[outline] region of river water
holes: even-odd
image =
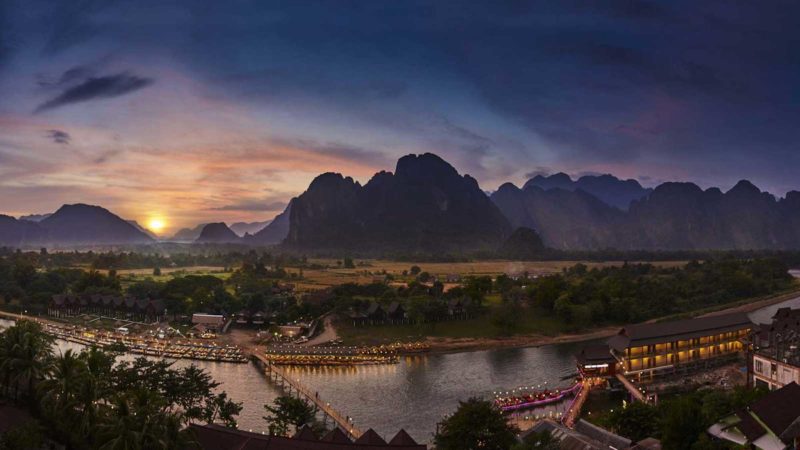
[[[398,364],[348,367],[297,367],[290,370],[291,374],[300,377],[303,383],[339,410],[353,418],[355,425],[362,429],[373,428],[388,440],[401,428],[405,428],[414,439],[424,443],[430,441],[436,425],[443,415],[454,411],[460,400],[465,400],[472,396],[491,397],[495,391],[538,385],[556,387],[569,385],[572,381],[561,379],[576,373],[573,355],[582,344],[560,344],[533,348],[505,349],[408,357],[402,359]],[[282,393],[253,364],[235,364],[200,361],[178,360],[176,366],[193,364],[208,371],[234,401],[243,402],[243,410],[238,419],[240,428],[259,432],[267,430],[263,406]],[[67,349],[80,350],[81,345],[57,340],[57,348],[63,352]],[[562,403],[545,411],[562,412],[566,405]],[[0,319],[0,328],[10,326],[12,322]],[[123,358],[135,358],[134,354]]]
[[[353,418],[356,426],[362,429],[373,428],[388,440],[402,427],[418,442],[429,442],[439,419],[456,409],[459,401],[473,396],[491,397],[494,391],[507,390],[523,386],[546,385],[550,387],[567,386],[571,381],[563,379],[575,373],[574,353],[585,343],[571,343],[527,348],[503,349],[406,357],[394,365],[342,367],[293,367],[289,372],[343,413]],[[253,365],[179,360],[174,364],[181,366],[193,364],[208,371],[234,401],[243,402],[243,410],[238,419],[240,428],[259,432],[267,430],[263,406],[282,393]],[[800,297],[751,312],[750,317],[756,323],[767,323],[779,307],[800,307]],[[80,349],[80,345],[58,341],[59,350]],[[566,403],[552,407],[550,411],[558,412],[565,408]],[[0,320],[0,328],[11,325],[10,321]]]

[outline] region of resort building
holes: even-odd
[[[192,314],[192,323],[196,329],[203,332],[207,331],[218,332],[223,329],[225,322],[225,317],[222,315],[199,313]]]
[[[131,296],[120,296],[93,294],[74,295],[70,294],[59,294],[52,296],[48,309],[48,315],[55,317],[68,317],[85,314],[91,314],[109,317],[123,317],[127,319],[145,322],[159,322],[165,317],[165,306],[163,300],[153,299],[138,299]]]
[[[641,380],[652,377],[686,371],[698,367],[705,367],[736,359],[746,347],[753,324],[744,312],[659,323],[651,323],[626,326],[606,342],[607,350],[595,345],[588,346],[576,356],[581,373],[596,376],[612,376],[618,373],[637,377]],[[612,368],[612,361],[606,354],[613,356],[616,362]]]
[[[707,430],[709,434],[721,440],[725,440],[746,448],[766,450],[780,450],[800,448],[800,385],[791,383],[770,393],[751,405],[730,415],[712,426]]]
[[[800,309],[780,308],[773,317],[771,324],[759,325],[754,344],[751,369],[752,383],[757,386],[765,386],[772,390],[780,388],[793,382],[800,383]]]

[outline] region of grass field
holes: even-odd
[[[423,340],[428,337],[457,339],[462,338],[494,338],[503,336],[492,323],[489,314],[471,319],[447,321],[433,324],[411,325],[387,325],[354,327],[346,318],[336,322],[336,330],[345,345],[375,345],[400,341],[416,341]],[[559,320],[553,317],[547,317],[533,310],[525,309],[514,335],[531,335],[556,336],[568,328]]]
[[[303,279],[296,282],[297,288],[301,290],[311,290],[324,288],[345,283],[353,283],[364,284],[370,283],[385,272],[402,281],[402,273],[409,270],[411,266],[418,265],[421,269],[441,279],[450,274],[456,274],[462,276],[478,276],[487,275],[494,276],[505,273],[525,273],[540,275],[556,273],[566,268],[573,266],[582,261],[506,261],[502,260],[443,263],[424,263],[400,262],[381,260],[356,260],[357,267],[353,269],[345,269],[337,266],[337,261],[332,259],[309,260],[309,262],[329,267],[324,269],[303,269]],[[620,260],[610,262],[581,262],[591,268],[598,267],[617,266],[623,264]],[[654,265],[672,267],[685,264],[685,261],[672,261],[668,262],[655,262]],[[299,269],[293,268],[287,268],[290,273],[299,273]]]
[[[177,276],[194,275],[210,275],[225,280],[230,277],[231,272],[223,272],[224,267],[202,266],[191,266],[193,267],[171,268],[167,268],[161,269],[161,275],[153,275],[153,269],[135,269],[119,270],[118,274],[121,284],[124,289],[134,283],[149,279],[160,282],[166,282]]]

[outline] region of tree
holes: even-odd
[[[634,441],[638,441],[655,435],[657,431],[658,419],[658,413],[655,407],[642,402],[635,402],[629,404],[624,408],[617,409],[611,414],[610,421],[613,428],[621,435],[629,438]]]
[[[471,398],[465,402],[460,402],[457,410],[453,415],[442,420],[437,426],[437,431],[434,437],[434,444],[438,450],[507,450],[517,442],[516,435],[518,430],[514,425],[509,425],[503,413],[494,405],[490,402],[476,398]]]
[[[269,432],[273,435],[287,435],[291,426],[298,428],[304,425],[313,424],[316,412],[316,408],[304,400],[290,396],[280,396],[275,399],[272,405],[264,405],[265,410],[270,414],[263,417],[269,424]]]
[[[421,268],[419,267],[420,266],[414,265],[410,268],[409,272],[412,276],[416,276],[421,273]]]
[[[346,268],[351,268],[349,269],[355,268],[355,265],[352,258],[347,256],[345,256],[343,260],[343,267]]]
[[[516,330],[519,324],[522,313],[521,307],[513,303],[504,303],[493,310],[490,320],[492,324],[498,331],[501,335],[510,335]]]
[[[156,276],[160,276],[162,275],[162,271],[161,271],[160,267],[156,266],[153,270],[153,275]]]

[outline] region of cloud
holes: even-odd
[[[46,132],[46,137],[50,139],[54,142],[59,144],[68,145],[71,140],[70,134],[64,131],[55,129],[51,129]]]
[[[35,113],[37,113],[70,104],[105,98],[111,98],[121,96],[144,88],[152,84],[154,80],[149,78],[141,77],[127,73],[121,73],[114,75],[88,78],[83,82],[73,87],[66,89],[55,97],[41,104],[36,108]]]
[[[250,212],[273,211],[280,211],[286,208],[287,203],[284,201],[279,201],[267,202],[255,200],[249,200],[214,208],[209,209],[213,211],[245,211]]]

